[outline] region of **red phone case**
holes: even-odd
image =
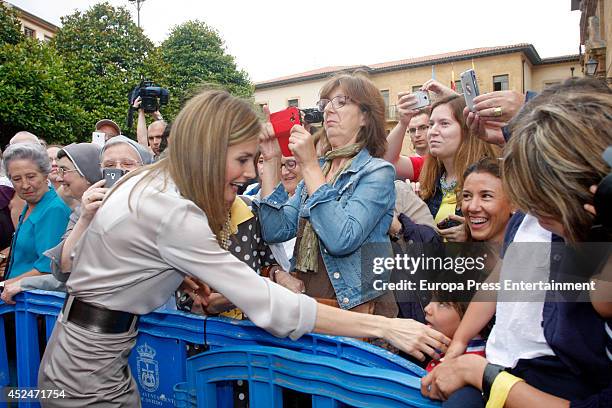
[[[283,156],[287,157],[294,156],[288,147],[289,139],[291,128],[295,125],[300,125],[301,123],[299,110],[295,107],[290,107],[285,110],[270,114],[270,121],[272,125],[280,147]]]

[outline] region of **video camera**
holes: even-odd
[[[133,106],[134,101],[139,97],[141,98],[141,107],[145,113],[152,113],[158,111],[161,105],[168,105],[169,93],[168,89],[157,86],[151,81],[143,80],[140,84],[133,88],[132,90],[128,95],[129,108],[127,120],[127,127],[131,129],[133,122],[133,114],[135,109]]]

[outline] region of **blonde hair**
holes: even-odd
[[[457,186],[455,191],[458,193],[462,188],[464,177],[464,173],[468,166],[478,161],[484,157],[497,158],[500,153],[499,148],[493,146],[472,135],[464,119],[463,112],[466,105],[464,98],[459,95],[453,95],[440,100],[433,105],[430,112],[430,116],[437,107],[444,105],[449,105],[454,119],[460,124],[461,134],[461,143],[455,154],[454,161],[455,173],[457,177]],[[419,179],[420,183],[421,197],[424,200],[429,199],[435,195],[437,181],[443,174],[446,170],[441,160],[429,154],[425,160]]]
[[[589,191],[590,186],[596,184],[611,171],[601,154],[612,142],[612,92],[585,90],[567,88],[565,93],[562,88],[555,94],[537,97],[531,104],[531,109],[519,116],[512,126],[512,136],[506,148],[502,166],[504,188],[513,202],[525,212],[559,219],[563,226],[566,241],[573,243],[585,240],[593,221],[593,216],[583,209],[583,204],[592,202],[592,195]]]
[[[206,215],[211,229],[221,244],[220,233],[227,219],[228,213],[224,199],[226,160],[228,146],[241,143],[256,138],[261,130],[261,124],[251,104],[245,101],[230,95],[227,91],[214,89],[201,92],[188,101],[176,118],[172,125],[171,132],[172,143],[167,150],[168,156],[154,164],[131,172],[122,179],[120,183],[144,171],[149,171],[137,184],[149,182],[160,173],[169,176],[176,185],[182,196],[194,202]]]

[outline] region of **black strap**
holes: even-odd
[[[484,370],[482,383],[482,387],[483,395],[486,401],[488,401],[493,383],[496,377],[502,372],[506,370],[506,368],[502,366],[494,364],[488,363]]]

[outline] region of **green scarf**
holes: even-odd
[[[296,269],[305,272],[318,272],[319,239],[315,233],[310,222],[306,220],[297,255],[296,264]],[[326,178],[331,168],[332,161],[337,158],[349,158],[343,166],[336,172],[331,180],[327,184],[332,186],[343,172],[350,167],[354,158],[363,148],[363,144],[350,144],[339,149],[328,152],[324,157],[325,162],[322,169],[323,174]]]

